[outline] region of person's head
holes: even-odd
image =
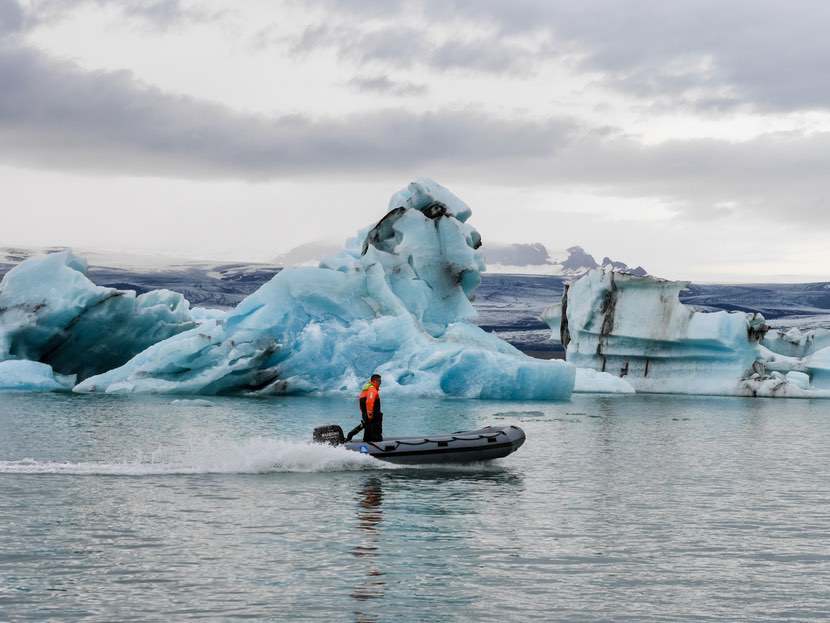
[[[373,374],[370,379],[370,382],[378,389],[381,383],[381,376],[378,374]]]

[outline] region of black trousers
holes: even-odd
[[[372,419],[370,420],[364,417],[362,421],[364,433],[363,440],[364,441],[378,442],[383,440],[382,421],[383,413],[379,413],[374,415]]]
[[[383,440],[382,425],[382,413],[378,413],[370,423],[365,416],[362,419],[361,423],[349,432],[346,438],[347,441],[351,441],[354,436],[362,430],[364,431],[363,441],[371,441],[375,442]]]

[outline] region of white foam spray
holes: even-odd
[[[135,476],[161,475],[259,473],[284,472],[313,472],[387,469],[396,467],[347,449],[318,444],[261,437],[233,441],[214,439],[209,439],[182,450],[161,449],[148,456],[139,456],[136,460],[120,462],[65,462],[28,459],[7,461],[0,461],[0,474],[57,474]]]

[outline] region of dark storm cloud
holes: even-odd
[[[394,37],[400,23],[412,14],[420,18],[419,37],[426,40],[433,26],[472,24],[491,28],[493,35],[461,43],[464,53],[451,55],[451,67],[500,72],[520,66],[528,71],[554,54],[567,55],[584,71],[595,73],[598,79],[624,92],[658,103],[711,109],[749,105],[761,110],[784,111],[830,108],[830,39],[826,34],[830,19],[830,3],[823,0],[803,0],[797,3],[786,0],[755,0],[666,2],[662,0],[586,0],[579,2],[554,2],[547,0],[423,0],[418,2],[355,0],[317,0],[342,22],[359,28],[371,18],[385,19],[386,32],[373,31],[372,38]],[[435,48],[418,44],[410,48],[408,56],[404,51],[412,36],[401,36],[399,57],[375,53],[370,41],[355,37],[351,38],[363,58],[442,66]],[[550,37],[550,43],[530,50],[514,45],[515,40],[531,36]],[[514,64],[508,63],[511,50],[521,53]]]
[[[0,81],[5,87],[0,93],[0,159],[6,162],[64,169],[184,177],[220,176],[253,179],[274,178],[287,175],[418,169],[430,164],[461,162],[493,163],[496,178],[503,167],[508,178],[512,159],[551,156],[558,145],[564,143],[573,126],[563,121],[534,122],[497,119],[465,111],[418,114],[390,110],[315,121],[300,115],[269,118],[239,114],[215,104],[169,94],[137,82],[129,72],[87,72],[28,48],[0,46]]]

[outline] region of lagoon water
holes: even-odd
[[[355,404],[350,398],[213,398],[207,403],[148,397],[1,394],[0,399],[0,621],[165,621],[253,619],[313,621],[515,621],[814,620],[830,618],[830,402],[670,396],[576,396],[568,403],[509,403],[384,399],[385,429],[388,435],[454,431],[492,423],[522,425],[529,440],[515,455],[491,464],[459,468],[395,468],[347,451],[306,444],[314,425],[354,422]]]

